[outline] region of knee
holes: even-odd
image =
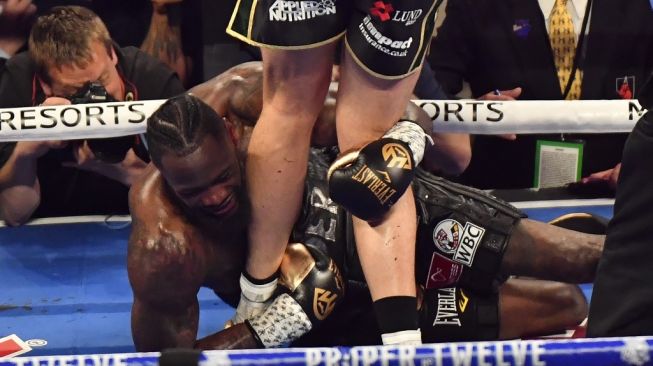
[[[564,309],[571,324],[578,324],[584,320],[588,315],[589,308],[587,300],[579,286],[571,284],[564,284],[560,283],[560,288],[557,292],[557,300],[561,309]]]

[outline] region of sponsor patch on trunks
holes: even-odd
[[[359,25],[358,28],[366,42],[379,51],[393,57],[405,57],[408,55],[408,51],[413,41],[413,37],[408,37],[408,39],[394,39],[384,35],[374,24],[371,19],[370,15],[367,15]]]
[[[460,314],[465,310],[459,308],[460,305],[457,300],[456,288],[450,287],[452,288],[444,288],[437,290],[437,299],[435,319],[434,320],[432,326],[439,326],[443,325],[447,326],[452,325],[459,327],[461,326]],[[468,299],[465,296],[465,308],[466,308]]]
[[[464,226],[458,221],[451,219],[446,219],[437,224],[433,231],[432,235],[435,246],[443,253],[453,255],[452,259],[457,262],[471,267],[477,249],[485,232],[485,229],[467,221]]]
[[[453,262],[453,261],[437,253],[433,253],[433,254],[426,281],[425,286],[426,289],[447,287],[448,286],[455,285],[459,281],[463,268],[461,264]]]
[[[296,1],[290,0],[277,0],[269,7],[269,20],[274,21],[289,22],[302,21],[325,15],[331,15],[336,14],[336,7],[333,0],[300,0]]]

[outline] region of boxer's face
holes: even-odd
[[[243,202],[242,195],[243,190],[240,166],[233,144],[225,137],[224,141],[219,141],[211,136],[207,136],[197,150],[185,157],[178,157],[173,154],[163,154],[158,167],[168,184],[183,203],[190,208],[218,218],[228,218],[237,213],[240,206]]]
[[[68,97],[74,94],[88,82],[98,82],[102,84],[110,95],[117,100],[121,101],[124,99],[123,90],[123,84],[116,67],[118,59],[113,49],[109,53],[104,44],[98,41],[91,42],[91,52],[92,58],[85,67],[81,68],[74,64],[66,65],[59,67],[49,67],[47,71],[50,78],[50,83],[40,82],[45,92],[46,96]]]

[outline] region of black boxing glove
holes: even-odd
[[[325,253],[315,246],[295,243],[288,245],[281,264],[278,290],[281,292],[263,312],[246,321],[246,325],[251,328],[259,344],[263,347],[270,348],[286,346],[308,332],[327,318],[341,301],[345,292],[343,279],[335,262]]]
[[[353,215],[367,221],[374,221],[382,219],[392,206],[403,194],[410,185],[414,175],[415,163],[410,149],[407,144],[400,140],[389,138],[382,138],[366,145],[360,150],[346,153],[335,161],[329,169],[327,178],[330,198],[346,209]]]
[[[351,214],[369,222],[374,223],[382,219],[392,206],[403,194],[410,185],[414,175],[414,169],[421,161],[428,146],[434,144],[431,138],[415,121],[403,120],[397,123],[380,139],[369,143],[359,150],[346,153],[335,161],[329,169],[327,179],[329,186],[329,193],[332,200],[347,209]]]

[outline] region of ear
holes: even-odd
[[[240,145],[240,140],[241,138],[240,133],[238,129],[233,122],[231,122],[228,118],[224,117],[221,117],[223,120],[229,134],[231,140],[235,147],[238,149]]]
[[[116,52],[115,53],[115,49],[112,45],[111,49],[110,56],[114,66],[117,65],[118,62],[118,58]]]
[[[53,94],[51,86],[48,84],[41,78],[37,76],[37,78],[38,82],[46,97],[46,98],[49,97],[53,96]]]

